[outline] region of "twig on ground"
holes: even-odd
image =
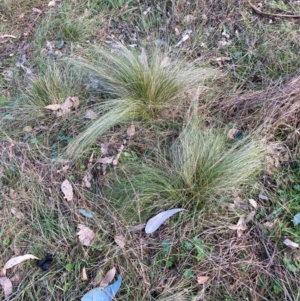
[[[263,12],[257,7],[249,1],[248,2],[251,7],[257,14],[268,17],[272,17],[285,18],[300,18],[300,15],[283,14],[276,14]]]

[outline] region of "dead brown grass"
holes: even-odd
[[[280,80],[267,88],[263,90],[257,91],[240,92],[225,96],[217,101],[217,108],[214,109],[216,113],[220,111],[226,122],[238,121],[240,126],[249,129],[260,129],[269,134],[274,135],[277,130],[285,131],[287,130],[294,135],[294,138],[299,137],[300,103],[300,76],[297,75],[284,81]]]

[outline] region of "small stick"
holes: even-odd
[[[254,11],[258,14],[264,16],[271,17],[288,18],[300,18],[300,15],[281,14],[275,14],[263,12],[257,7],[249,1],[248,2],[249,4]]]

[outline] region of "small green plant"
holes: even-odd
[[[75,65],[86,68],[93,72],[98,78],[101,86],[101,90],[107,94],[109,99],[99,105],[98,110],[101,117],[91,124],[81,133],[71,141],[66,151],[68,156],[77,157],[83,153],[89,151],[89,146],[95,142],[97,138],[114,126],[123,122],[134,119],[153,120],[166,109],[173,105],[178,106],[184,97],[186,93],[199,88],[207,77],[214,75],[215,71],[209,68],[196,68],[193,64],[188,66],[182,61],[172,61],[163,53],[155,49],[151,55],[147,55],[144,50],[139,54],[134,51],[129,51],[124,47],[116,53],[112,53],[106,50],[98,50],[98,60],[92,64],[88,62],[72,60]]]

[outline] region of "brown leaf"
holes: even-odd
[[[61,185],[61,189],[65,196],[65,199],[67,199],[67,201],[72,201],[73,199],[73,189],[71,183],[66,179]]]
[[[249,199],[249,203],[256,209],[257,209],[257,205],[258,206],[256,201],[253,199]]]
[[[279,220],[278,218],[277,218],[272,221],[266,222],[263,224],[266,228],[272,229],[271,228],[280,221]]]
[[[78,224],[79,232],[78,230],[77,234],[79,237],[80,242],[85,246],[90,246],[92,242],[95,237],[95,235],[93,231],[89,228],[82,224]]]
[[[119,236],[115,236],[114,241],[122,248],[124,248],[125,244],[125,240],[124,236],[120,235]]]
[[[61,105],[60,110],[57,114],[57,116],[62,116],[67,114],[70,113],[72,108],[77,109],[79,105],[79,98],[77,97],[68,97]]]
[[[52,7],[56,5],[56,2],[57,1],[53,0],[48,3],[48,7]]]
[[[61,107],[61,105],[59,104],[50,104],[52,105],[48,105],[44,108],[46,109],[54,111],[58,111]]]
[[[91,182],[90,182],[92,178],[92,175],[90,171],[86,171],[86,172],[83,178],[83,183],[85,187],[90,188],[91,186]]]
[[[245,224],[246,224],[253,219],[256,213],[256,210],[251,211],[246,217],[245,220]]]
[[[23,129],[24,132],[29,132],[27,133],[32,132],[33,128],[30,126],[25,126]]]
[[[283,243],[287,246],[293,249],[299,248],[299,244],[298,244],[294,242],[289,239],[287,239],[287,238],[283,240]]]
[[[24,214],[16,209],[17,208],[12,207],[14,208],[11,208],[11,213],[19,219],[24,219]]]
[[[96,113],[90,109],[88,109],[85,114],[85,118],[87,119],[94,120],[98,117]]]
[[[134,226],[130,226],[129,229],[130,232],[136,232],[140,231],[144,229],[146,224],[144,223],[142,224],[141,224]]]
[[[9,300],[9,296],[12,292],[13,287],[12,284],[11,280],[9,278],[5,277],[0,277],[0,284],[2,287],[4,292],[5,298],[5,300]]]
[[[127,137],[130,138],[134,136],[135,134],[135,128],[134,124],[130,124],[132,125],[127,129]]]
[[[175,26],[174,31],[176,36],[179,36],[180,34],[180,32],[178,28],[176,27]]]
[[[238,224],[234,226],[230,226],[227,228],[234,230],[238,230],[238,229],[242,230],[246,230],[247,228],[245,221],[245,217],[243,216],[242,215],[239,219],[238,223],[236,223]]]
[[[3,273],[5,274],[7,269],[11,268],[16,265],[26,260],[31,259],[39,259],[39,258],[33,255],[29,254],[25,254],[25,255],[14,257],[7,261],[4,266],[3,269]]]
[[[246,202],[242,198],[238,196],[238,198],[237,196],[234,200],[234,205],[238,208],[243,210],[247,210],[248,207]]]
[[[9,195],[11,199],[12,200],[16,200],[17,196],[17,194],[15,190],[14,189],[10,189],[10,191]]]
[[[107,272],[105,276],[102,280],[99,287],[104,288],[110,284],[114,278],[116,273],[116,269],[114,268],[111,269]]]
[[[109,164],[113,162],[114,158],[114,156],[110,156],[112,157],[106,157],[97,159],[97,162],[103,164]]]
[[[82,270],[82,275],[81,280],[83,281],[87,281],[88,279],[86,271],[86,269],[84,266]]]
[[[232,226],[227,227],[232,230],[237,230],[237,233],[238,237],[241,237],[244,230],[248,229],[247,228],[245,221],[245,217],[243,216],[241,216],[237,224],[238,225]]]
[[[207,276],[198,276],[197,278],[198,284],[201,284],[199,285],[206,283],[208,281],[209,277]]]
[[[229,140],[233,140],[237,138],[235,137],[241,132],[237,129],[230,129],[227,134],[227,137]]]
[[[103,155],[107,155],[108,153],[108,145],[104,143],[101,143],[101,151]]]

